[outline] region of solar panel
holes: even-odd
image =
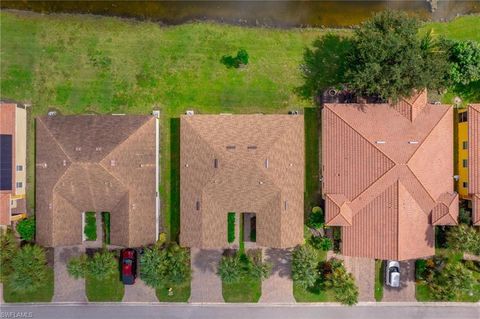
[[[12,190],[12,135],[0,134],[0,190]]]

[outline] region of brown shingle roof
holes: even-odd
[[[468,112],[469,141],[469,157],[468,161],[469,165],[469,183],[468,181],[469,192],[472,196],[473,202],[473,221],[475,225],[480,225],[480,104],[469,105]]]
[[[444,105],[431,105],[426,103],[426,91],[406,101],[402,101],[393,106],[386,104],[325,104],[322,113],[323,190],[326,200],[326,219],[328,225],[342,226],[342,250],[345,255],[398,260],[434,255],[434,233],[431,218],[435,224],[455,224],[458,214],[458,195],[453,192],[453,113],[451,107]],[[348,207],[352,212],[351,226],[343,221],[337,221],[338,208],[330,203],[332,196],[346,196],[344,207]]]
[[[119,116],[68,116],[38,117],[36,128],[36,201],[37,241],[44,246],[54,246],[80,244],[82,240],[81,213],[86,211],[107,212],[111,212],[111,244],[134,247],[155,242],[155,191],[155,119],[151,116]]]
[[[227,247],[227,212],[255,212],[257,217],[257,245],[273,247],[291,247],[303,242],[303,211],[304,167],[304,122],[302,116],[282,115],[196,115],[181,117],[181,225],[180,242],[185,246],[207,248]]]

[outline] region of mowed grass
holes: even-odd
[[[8,279],[5,280],[3,290],[3,299],[7,302],[11,303],[20,302],[49,302],[52,300],[54,292],[54,274],[53,269],[49,267],[48,269],[47,278],[46,284],[34,291],[30,292],[18,292],[13,290],[10,285]]]
[[[242,279],[235,283],[226,283],[222,281],[222,294],[225,302],[238,303],[250,302],[254,303],[258,302],[261,296],[262,283],[260,279],[254,278],[250,276],[244,276]]]
[[[208,23],[193,23],[170,27],[162,27],[154,23],[113,18],[76,15],[44,15],[3,11],[0,15],[1,74],[0,96],[32,104],[28,127],[28,201],[30,210],[34,207],[34,181],[35,155],[34,117],[46,114],[49,109],[55,109],[62,114],[109,113],[147,114],[160,108],[162,117],[161,140],[161,181],[162,213],[165,230],[175,240],[178,236],[179,229],[178,158],[178,130],[174,120],[190,108],[199,113],[284,113],[288,110],[312,106],[311,102],[300,99],[293,90],[302,83],[299,69],[304,48],[310,45],[313,40],[329,31],[322,29],[289,29],[249,28]],[[475,31],[480,23],[480,17],[464,17],[444,25],[432,24],[437,34],[445,33],[448,37],[457,38],[462,34],[478,38],[480,33]],[[245,69],[228,69],[219,61],[223,55],[235,54],[239,48],[247,49],[251,61]],[[334,30],[343,35],[351,35],[351,30]]]
[[[190,280],[189,280],[181,284],[173,285],[168,287],[164,286],[156,289],[156,293],[157,299],[161,302],[188,302],[191,292],[191,284]],[[169,295],[169,288],[172,288],[172,295]]]
[[[383,297],[384,277],[385,277],[384,270],[385,269],[382,260],[375,260],[375,277],[374,296],[376,301],[378,302],[382,301]]]
[[[122,301],[124,294],[124,286],[120,279],[118,274],[115,274],[101,281],[89,275],[86,276],[85,281],[85,286],[86,294],[88,301],[93,302]]]

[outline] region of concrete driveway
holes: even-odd
[[[125,302],[157,302],[158,300],[156,296],[155,289],[152,288],[146,285],[141,279],[137,277],[134,285],[125,285],[125,292],[122,301]]]
[[[53,302],[86,302],[85,289],[85,279],[75,279],[68,274],[67,267],[67,263],[70,258],[81,255],[85,252],[85,248],[82,246],[67,246],[63,247],[58,247],[54,248],[54,291]]]
[[[295,301],[293,294],[293,282],[291,278],[291,250],[279,249],[264,249],[264,261],[272,263],[272,273],[270,277],[262,282],[262,294],[259,302],[264,303],[294,303]]]
[[[195,248],[191,248],[191,255],[192,278],[191,285],[191,294],[189,302],[224,302],[222,292],[222,283],[220,277],[216,274],[217,270],[218,264],[222,256],[222,250],[203,250]]]
[[[401,280],[399,288],[394,288],[384,285],[384,292],[382,301],[401,302],[412,301],[416,301],[415,294],[415,260],[410,260],[406,261],[400,261],[400,276]]]

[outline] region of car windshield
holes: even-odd
[[[399,272],[399,271],[398,267],[393,267],[389,270],[392,272]]]
[[[132,264],[132,260],[130,259],[125,259],[124,261],[124,265],[125,264],[129,265]]]

